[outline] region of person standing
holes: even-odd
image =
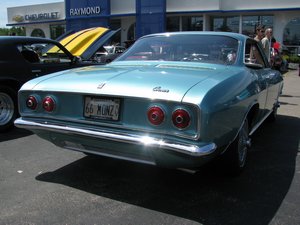
[[[269,62],[270,62],[271,50],[271,42],[272,34],[272,30],[271,28],[267,28],[265,32],[265,36],[261,41],[263,48]]]
[[[254,38],[257,42],[261,42],[261,41],[264,37],[265,27],[262,25],[258,25],[256,28],[256,36]]]

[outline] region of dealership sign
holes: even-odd
[[[66,30],[72,30],[76,31],[91,27],[95,27],[99,26],[104,27],[108,27],[109,23],[110,13],[111,13],[110,0],[64,0],[65,4],[66,20]]]
[[[101,9],[100,6],[95,6],[93,7],[76,8],[71,8],[69,11],[70,16],[82,16],[93,15],[100,14],[101,13]]]
[[[46,12],[48,13],[44,13],[28,14],[24,16],[22,15],[17,15],[13,17],[13,20],[17,22],[32,21],[50,20],[54,20],[59,18],[59,12]]]
[[[59,18],[59,12],[52,12],[48,13],[44,13],[34,14],[25,15],[25,20],[30,21],[48,20],[57,19]]]
[[[66,17],[67,21],[69,18],[72,19],[79,19],[93,17],[101,17],[103,18],[109,15],[110,15],[110,0],[65,0]]]

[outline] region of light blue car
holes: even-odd
[[[86,67],[55,73],[32,80],[23,85],[19,93],[19,105],[21,117],[14,122],[17,127],[29,129],[41,137],[59,146],[67,149],[154,165],[172,168],[181,168],[198,169],[201,165],[214,159],[220,159],[225,169],[235,174],[240,173],[245,166],[248,149],[251,145],[250,137],[266,118],[274,120],[279,106],[278,99],[284,82],[279,72],[271,69],[259,44],[254,40],[241,34],[217,32],[180,32],[149,35],[141,38],[129,49],[114,61],[108,65]]]

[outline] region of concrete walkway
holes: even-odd
[[[298,70],[290,70],[288,73],[284,74],[284,83],[283,92],[279,99],[281,104],[281,106],[278,111],[278,114],[297,117],[300,118],[300,78]]]

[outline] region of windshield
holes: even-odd
[[[37,42],[35,43],[25,43],[17,45],[17,48],[20,52],[24,59],[32,63],[44,62],[45,63],[69,62],[71,62],[71,60],[69,56],[64,52],[56,45],[52,43],[46,42]]]
[[[153,36],[146,37],[139,40],[126,52],[117,59],[117,61],[140,60],[151,60],[174,61],[186,61],[203,63],[201,62],[220,64],[234,64],[236,60],[236,56],[238,47],[238,41],[235,39],[230,37],[214,35],[188,34],[171,34],[173,35]]]

